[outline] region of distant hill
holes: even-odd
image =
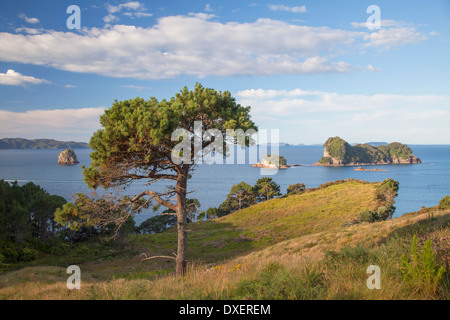
[[[324,148],[324,155],[316,165],[327,166],[348,166],[363,165],[386,164],[406,164],[421,163],[421,160],[414,155],[412,150],[406,145],[396,142],[387,145],[383,144],[376,146],[369,144],[359,144],[352,146],[344,140],[339,137],[334,137],[327,140],[323,146]]]
[[[0,149],[60,149],[73,148],[77,149],[78,148],[89,148],[89,143],[71,141],[67,142],[59,141],[51,139],[39,139],[29,140],[21,138],[4,138],[0,140]]]

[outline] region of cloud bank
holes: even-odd
[[[81,139],[80,141],[88,141],[94,131],[100,129],[99,116],[104,113],[105,108],[82,108],[80,109],[33,110],[24,112],[16,112],[0,110],[0,137],[11,137],[34,138],[38,137],[59,139],[64,140]]]
[[[328,137],[338,135],[351,142],[385,141],[389,142],[398,141],[408,143],[435,143],[450,144],[450,128],[447,123],[450,118],[450,96],[434,95],[415,95],[381,94],[368,95],[356,94],[342,94],[330,92],[305,90],[301,89],[281,90],[251,89],[240,91],[236,95],[238,102],[252,107],[252,115],[255,121],[262,127],[266,128],[278,126],[283,141],[294,143],[316,143],[325,141]],[[286,132],[294,134],[286,137]]]
[[[43,65],[72,72],[91,73],[112,77],[119,77],[139,79],[162,79],[173,78],[185,75],[200,77],[212,76],[267,75],[290,75],[350,72],[356,68],[338,57],[348,52],[364,52],[369,49],[385,50],[411,43],[417,43],[427,40],[426,36],[411,26],[404,27],[395,25],[372,32],[364,30],[347,30],[322,27],[301,26],[273,19],[260,19],[250,23],[229,22],[225,23],[217,21],[215,15],[204,13],[192,13],[188,15],[169,16],[160,18],[156,24],[146,28],[119,24],[102,28],[86,28],[77,33],[71,32],[38,29],[35,33],[29,28],[16,29],[17,34],[4,32],[0,33],[0,42],[9,44],[0,48],[0,61]],[[114,15],[120,12],[142,12],[139,2],[128,2],[126,6],[110,6],[108,22],[112,23],[118,18]]]

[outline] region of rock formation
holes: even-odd
[[[58,156],[58,164],[65,165],[69,165],[78,164],[79,162],[73,149],[69,148],[61,152]]]
[[[286,160],[284,156],[272,155],[265,155],[262,160],[263,161],[256,163],[258,164],[251,165],[254,167],[272,169],[285,169],[289,168],[293,166],[301,166],[298,164],[292,165],[288,165]]]
[[[316,165],[323,166],[358,166],[365,165],[388,164],[409,164],[422,163],[421,160],[414,155],[412,150],[406,145],[396,142],[386,145],[374,146],[367,144],[359,144],[352,146],[342,139],[338,137],[334,137],[327,140],[323,146],[324,148],[324,155]]]

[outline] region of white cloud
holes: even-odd
[[[153,14],[146,12],[147,10],[144,5],[144,4],[138,1],[128,1],[130,2],[123,3],[115,6],[113,5],[107,4],[106,8],[107,8],[108,15],[103,18],[103,21],[108,24],[111,23],[116,22],[120,20],[115,14],[122,13],[122,14],[131,18],[144,18],[153,16]]]
[[[66,88],[75,88],[76,86],[71,84],[67,84],[63,86]]]
[[[186,16],[169,16],[160,18],[154,26],[144,28],[126,25],[116,25],[105,28],[86,28],[79,33],[49,30],[34,34],[22,34],[0,33],[0,42],[9,44],[0,48],[0,60],[5,61],[49,66],[59,69],[75,72],[94,73],[106,76],[142,79],[159,79],[176,77],[182,75],[203,76],[265,75],[350,72],[355,69],[346,62],[339,59],[339,53],[362,50],[372,47],[385,49],[407,43],[423,41],[425,37],[411,27],[391,28],[372,33],[320,27],[302,26],[272,19],[259,19],[254,22],[244,23],[232,22],[224,23],[215,21],[215,15],[206,13],[191,13]],[[115,15],[104,21],[108,23],[115,21]],[[117,12],[117,5],[111,12]]]
[[[126,12],[122,14],[131,18],[142,18],[149,17],[153,16],[153,14],[145,12]]]
[[[383,18],[380,22],[380,26],[381,28],[392,27],[402,27],[408,25],[406,22],[394,20],[384,19]],[[351,25],[355,28],[367,28],[367,22],[352,22]]]
[[[376,29],[374,32],[370,32],[365,35],[363,39],[367,41],[366,46],[373,47],[377,47],[383,49],[389,49],[389,48],[412,43],[419,43],[427,40],[426,35],[418,31],[412,24],[401,21],[385,19],[380,21],[380,29]],[[367,28],[367,22],[354,22],[350,24],[355,28]]]
[[[214,12],[214,8],[213,10],[211,6],[208,2],[205,7],[204,11],[209,12]]]
[[[144,5],[141,3],[137,1],[128,1],[130,2],[123,3],[116,6],[110,5],[108,3],[107,7],[107,11],[110,13],[116,13],[121,11],[125,9],[126,10],[142,10],[144,9]]]
[[[24,14],[20,14],[19,17],[24,20],[28,23],[35,24],[40,22],[41,21],[37,18],[28,17]]]
[[[149,87],[134,85],[123,85],[122,87],[134,89],[141,91],[144,90],[150,90],[153,88]]]
[[[236,94],[237,100],[240,104],[252,107],[251,112],[253,119],[263,128],[274,128],[278,126],[282,141],[294,143],[315,143],[326,140],[330,136],[340,136],[348,141],[361,142],[384,140],[388,142],[398,141],[412,143],[450,143],[450,128],[447,124],[450,120],[450,96],[430,95],[415,95],[381,94],[368,95],[356,94],[342,94],[330,92],[305,90],[301,89],[287,90],[276,90],[251,89],[240,91]],[[307,140],[312,138],[320,140]]]
[[[26,76],[19,73],[11,69],[10,69],[5,73],[0,73],[0,85],[6,85],[19,86],[29,84],[33,84],[37,85],[38,84],[49,83],[49,81],[41,79],[36,78],[31,76]]]
[[[382,28],[375,32],[369,33],[364,36],[364,40],[367,40],[366,46],[371,47],[377,47],[383,49],[388,49],[392,47],[403,45],[405,44],[418,43],[425,41],[427,38],[424,34],[417,31],[415,27],[397,27],[395,28]]]
[[[366,68],[368,71],[373,72],[378,72],[383,71],[379,68],[377,68],[373,67],[370,63]]]
[[[276,5],[270,5],[268,6],[270,10],[275,11],[286,11],[296,13],[302,13],[306,12],[306,6],[299,6],[289,7],[285,5],[281,5],[280,4]]]
[[[104,22],[109,24],[110,23],[119,21],[119,18],[112,14],[108,14],[108,15],[103,17],[103,20]]]
[[[41,28],[32,28],[20,27],[22,28],[16,28],[15,31],[17,33],[36,34],[40,34],[44,32],[45,30]]]
[[[104,113],[105,108],[83,108],[81,109],[68,109],[46,110],[35,110],[24,112],[16,112],[0,110],[0,136],[10,136],[28,138],[44,137],[49,138],[60,139],[80,137],[83,141],[87,141],[94,131],[100,129],[99,116]]]

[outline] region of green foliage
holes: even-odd
[[[439,209],[444,210],[446,209],[450,209],[450,196],[448,195],[446,195],[446,196],[442,198],[439,202]]]
[[[321,271],[313,269],[305,269],[301,274],[293,274],[287,270],[280,264],[271,262],[254,280],[244,280],[238,283],[231,293],[232,299],[257,300],[292,300],[321,299],[325,293],[325,287],[324,276]]]
[[[220,216],[220,214],[219,209],[214,207],[215,208],[208,208],[206,212],[206,215],[208,219],[216,218]]]
[[[332,164],[332,160],[331,157],[322,157],[318,162],[323,165],[330,165]]]
[[[37,250],[30,248],[26,247],[22,249],[20,256],[20,260],[25,262],[29,262],[37,260],[39,256],[39,252]]]
[[[227,200],[229,203],[230,209],[233,211],[239,210],[250,206],[256,203],[256,195],[253,189],[250,185],[245,182],[240,182],[240,183],[233,185],[230,192],[227,196]]]
[[[296,183],[298,184],[289,185],[287,189],[287,195],[300,194],[304,193],[306,190],[306,188],[305,184],[301,183]]]
[[[343,263],[353,262],[354,263],[365,264],[369,263],[373,259],[373,255],[370,249],[359,244],[355,246],[346,245],[339,250],[341,251],[327,251],[325,255],[326,264],[330,266],[334,266]]]
[[[344,160],[347,153],[351,148],[351,147],[347,142],[342,139],[338,137],[333,137],[335,138],[330,138],[325,142],[324,147],[328,153],[330,157],[331,157],[338,160]]]
[[[201,84],[197,84],[193,92],[185,87],[171,99],[158,101],[154,96],[148,100],[137,98],[120,102],[116,100],[111,108],[106,110],[100,118],[102,129],[96,131],[90,140],[91,154],[91,168],[83,168],[86,185],[94,188],[101,186],[108,188],[114,185],[130,184],[129,170],[145,173],[151,172],[151,169],[161,170],[176,171],[174,167],[167,164],[171,158],[173,149],[180,142],[171,140],[172,134],[176,129],[183,128],[187,130],[193,130],[195,121],[202,121],[204,130],[216,129],[225,134],[226,129],[257,129],[255,125],[250,119],[250,107],[244,107],[238,104],[228,91],[220,92],[213,89],[205,88]],[[141,178],[148,179],[153,177],[144,174]]]
[[[65,199],[59,196],[50,195],[40,187],[32,183],[28,183],[20,187],[17,182],[10,183],[0,180],[0,252],[7,263],[14,263],[20,261],[31,261],[37,259],[38,251],[44,249],[47,243],[51,243],[53,239],[59,238],[61,229],[53,218],[53,214],[55,210],[66,203]]]
[[[445,271],[444,267],[438,265],[437,259],[432,247],[432,241],[429,239],[424,242],[421,251],[419,251],[418,240],[415,234],[408,254],[403,254],[401,258],[401,269],[405,280],[412,285],[416,287],[419,286],[429,293],[436,293]]]
[[[157,215],[146,220],[141,223],[138,228],[139,228],[139,232],[142,234],[154,234],[163,232],[163,231],[176,226],[177,221],[177,217],[173,215]]]
[[[395,142],[386,146],[384,145],[378,147],[378,148],[382,153],[387,155],[391,158],[404,159],[408,159],[413,155],[413,151],[406,145],[396,142]]]
[[[253,188],[256,194],[259,201],[266,201],[281,195],[280,188],[280,186],[274,182],[272,178],[267,177],[263,177],[258,180]]]
[[[365,210],[359,214],[358,220],[361,222],[368,222],[370,223],[380,221],[381,219],[377,212],[376,212],[372,210]]]
[[[265,155],[263,158],[263,162],[267,164],[268,165],[285,166],[287,165],[287,161],[285,157],[284,156],[274,155]]]
[[[197,213],[198,213],[201,206],[201,205],[198,199],[194,198],[195,199],[186,199],[186,209],[188,221],[195,221],[197,218]]]

